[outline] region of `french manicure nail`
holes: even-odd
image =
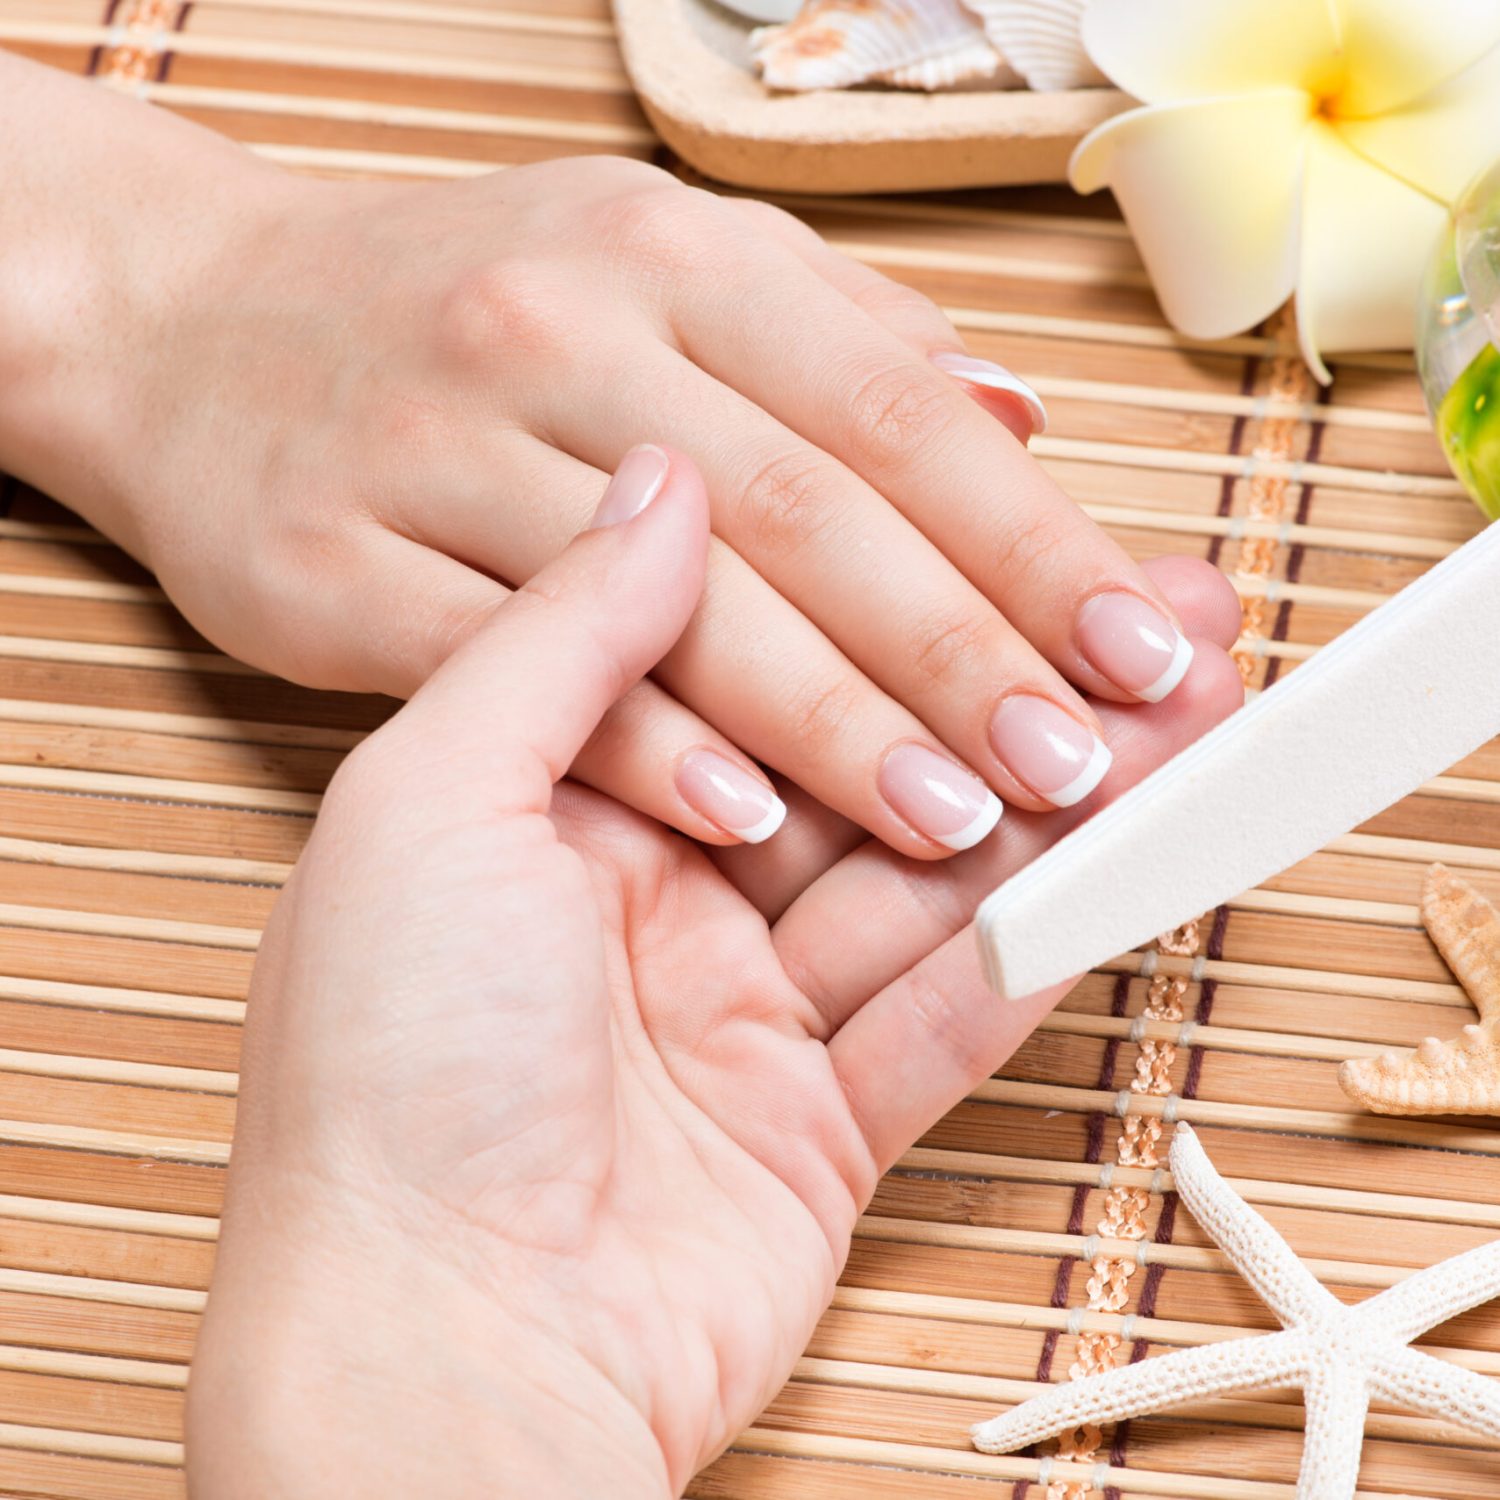
[[[788,808],[767,784],[716,751],[701,749],[689,753],[680,764],[674,781],[684,800],[705,818],[746,843],[759,844],[779,830]]]
[[[966,850],[984,839],[1001,819],[1003,804],[978,777],[923,745],[908,743],[897,746],[886,755],[878,773],[879,790],[898,815],[927,837],[954,851]]]
[[[1144,702],[1160,702],[1178,686],[1193,661],[1193,647],[1186,637],[1158,610],[1136,595],[1113,591],[1090,598],[1078,616],[1077,633],[1078,645],[1091,664],[1117,687]]]
[[[999,364],[959,353],[941,352],[931,356],[931,363],[951,376],[972,386],[1014,397],[1023,406],[1030,420],[1033,435],[1045,432],[1048,422],[1045,406],[1031,386]]]
[[[999,760],[1029,789],[1059,809],[1076,805],[1096,789],[1112,765],[1112,754],[1100,739],[1065,710],[1045,698],[1017,692],[1002,701],[991,718],[990,741]]]
[[[664,451],[652,445],[640,445],[626,453],[608,484],[590,524],[592,530],[625,522],[640,514],[660,493],[670,468],[670,460]]]

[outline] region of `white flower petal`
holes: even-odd
[[[1473,178],[1500,154],[1500,46],[1495,46],[1474,65],[1413,104],[1369,120],[1338,121],[1337,129],[1352,147],[1413,186],[1450,205]]]
[[[1168,319],[1190,336],[1213,339],[1237,332],[1271,314],[1292,292],[1296,268],[1301,145],[1312,107],[1306,95],[1291,88],[1147,107],[1117,117],[1092,132],[1076,149],[1070,168],[1073,185],[1082,193],[1110,185],[1119,201]]]
[[[1083,44],[1096,64],[1119,87],[1147,103],[1296,86],[1322,96],[1339,77],[1339,41],[1334,0],[1093,0],[1083,15]]]
[[[1307,131],[1300,260],[1297,278],[1298,333],[1305,357],[1322,379],[1328,378],[1321,354],[1344,351],[1411,347],[1414,336],[1417,298],[1426,261],[1447,219],[1443,207],[1355,152],[1325,122],[1315,121]]]
[[[1375,115],[1415,100],[1464,69],[1500,41],[1500,4],[1493,0],[1336,0],[1342,11],[1347,73],[1336,103],[1340,117]]]

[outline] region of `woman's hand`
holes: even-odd
[[[721,844],[767,836],[782,811],[758,760],[906,855],[935,859],[983,838],[1006,802],[1035,811],[1089,796],[1110,763],[1092,697],[1155,701],[1180,681],[1191,652],[1153,581],[1064,496],[1023,449],[1033,407],[1004,370],[965,358],[957,333],[930,301],[839,255],[778,209],[720,199],[633,160],[573,158],[442,184],[336,183],[291,178],[183,121],[13,60],[0,59],[0,137],[42,117],[68,170],[56,171],[16,136],[0,235],[0,319],[16,378],[0,422],[0,462],[80,509],[150,566],[193,624],[228,652],[307,684],[408,694],[581,527],[622,456],[650,437],[696,454],[708,484],[714,537],[702,607],[648,684],[613,710],[575,769],[576,776],[700,839]],[[68,198],[54,225],[36,206],[62,182]],[[660,477],[663,455],[646,449],[631,462]]]
[[[986,847],[941,866],[918,866],[871,841],[807,888],[772,928],[696,847],[598,794],[558,780],[609,707],[670,648],[695,607],[709,545],[708,505],[693,469],[680,458],[643,512],[637,475],[617,478],[599,523],[511,599],[343,768],[261,946],[250,1005],[240,1113],[216,1277],[189,1389],[189,1473],[197,1500],[411,1495],[667,1500],[748,1421],[784,1379],[831,1294],[857,1217],[881,1173],[930,1122],[1007,1056],[1057,994],[1003,1006],[983,989],[968,921],[978,896],[1061,834],[1080,814],[1016,815]],[[1203,641],[1192,669],[1170,706],[1097,709],[1119,754],[1104,796],[1139,777],[1241,701],[1239,676],[1221,650]],[[1227,638],[1235,615],[1204,577],[1186,577],[1181,609],[1190,626]]]

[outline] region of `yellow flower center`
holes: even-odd
[[[1317,65],[1311,76],[1305,79],[1304,86],[1311,97],[1313,105],[1313,117],[1334,124],[1353,117],[1347,106],[1350,82],[1348,61],[1342,53],[1337,53]]]

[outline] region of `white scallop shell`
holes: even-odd
[[[1008,88],[1021,86],[1021,79],[981,33],[969,44],[875,76],[874,80],[894,87],[932,92],[981,83]]]
[[[1087,56],[1081,37],[1081,16],[1089,0],[962,0],[969,10],[981,19],[988,39],[1033,90],[1051,91],[1102,85],[1108,81]]]
[[[926,68],[931,76],[941,76],[943,62],[959,59],[972,71],[975,56],[988,59],[994,51],[979,19],[958,0],[808,0],[794,20],[784,25],[758,29],[751,37],[752,52],[768,87],[796,91],[843,87]]]

